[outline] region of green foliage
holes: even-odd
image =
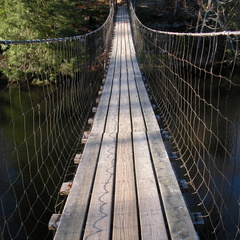
[[[0,0],[0,40],[19,40],[59,38],[70,37],[79,35],[80,26],[85,23],[83,12],[83,8],[78,8],[80,1],[58,0]],[[0,45],[0,71],[9,78],[10,81],[18,81],[31,80],[33,84],[44,84],[56,82],[59,77],[65,75],[72,76],[87,57],[86,51],[81,43],[76,40],[77,44],[70,41],[57,43],[43,43],[11,45]],[[75,54],[82,52],[79,56]],[[106,4],[103,9],[106,10]],[[70,57],[69,52],[72,54]]]
[[[3,52],[3,59],[0,63],[0,70],[9,78],[10,82],[19,81],[29,80],[33,81],[33,84],[41,83],[43,82],[44,84],[56,82],[60,76],[73,76],[75,72],[79,71],[79,66],[84,62],[87,57],[87,53],[82,44],[76,39],[76,43],[68,41],[64,42],[40,43],[20,45],[12,45],[8,50]],[[71,56],[66,52],[73,52]]]
[[[36,38],[40,39],[43,38],[52,38],[77,35],[78,34],[77,27],[81,24],[83,20],[79,10],[75,7],[76,3],[75,1],[59,0],[53,0],[49,1],[43,0],[30,0],[32,1],[24,0],[1,0],[0,23],[1,21],[0,34],[0,39],[23,40],[31,39]]]

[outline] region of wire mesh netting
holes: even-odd
[[[83,146],[80,141],[84,132],[88,129],[86,122],[93,106],[104,75],[104,70],[111,44],[114,21],[114,8],[112,7],[108,18],[102,27],[93,32],[88,34],[70,38],[38,40],[30,41],[1,41],[1,47],[4,51],[0,61],[1,67],[8,79],[1,79],[0,86],[0,185],[0,230],[1,234],[0,239],[52,239],[52,234],[48,229],[48,223],[52,213],[60,213],[64,205],[65,197],[58,194],[63,181],[72,181],[76,168],[73,162],[74,154],[81,153]]]
[[[143,73],[146,79],[150,92],[158,106],[158,113],[161,118],[160,125],[163,131],[171,136],[171,142],[177,154],[177,159],[171,163],[181,168],[177,172],[181,175],[185,174],[188,184],[193,192],[187,200],[191,212],[201,212],[205,225],[196,227],[202,239],[240,239],[240,218],[239,203],[240,185],[240,177],[239,118],[240,114],[239,101],[240,82],[239,73],[239,32],[193,33],[175,33],[156,31],[145,27],[137,18],[131,5],[130,7],[133,35],[138,58]]]

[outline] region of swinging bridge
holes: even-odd
[[[231,240],[240,238],[239,183],[239,148],[240,111],[238,107],[240,82],[236,70],[239,63],[239,32],[185,33],[155,31],[144,26],[136,16],[132,4],[129,0],[128,7],[111,7],[109,16],[103,26],[91,33],[74,37],[21,41],[1,41],[0,68],[5,67],[9,82],[0,84],[0,234],[0,239],[128,239],[158,239],[162,240],[203,239]]]
[[[60,224],[54,239],[158,239],[164,240],[168,239],[167,228],[171,234],[170,239],[197,239],[193,225],[163,143],[159,127],[144,85],[138,64],[133,44],[128,12],[126,7],[119,7],[117,16],[110,62],[102,95],[90,134],[74,179],[73,184],[60,220]]]

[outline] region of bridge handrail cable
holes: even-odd
[[[211,32],[199,32],[201,33],[193,32],[179,32],[163,31],[150,28],[143,24],[137,16],[135,12],[134,8],[131,1],[129,1],[131,15],[132,13],[134,16],[134,20],[137,21],[139,25],[140,25],[147,30],[153,32],[168,35],[185,36],[205,37],[219,36],[223,36],[240,35],[240,31],[229,31]]]
[[[43,43],[54,42],[59,42],[73,40],[78,40],[76,39],[82,40],[84,41],[86,37],[96,33],[105,27],[105,25],[107,25],[109,21],[112,17],[114,13],[114,4],[111,4],[109,9],[109,13],[107,18],[103,24],[98,28],[95,30],[88,33],[71,37],[56,38],[44,39],[23,40],[22,41],[14,40],[0,40],[0,44],[8,45],[15,44],[29,44],[40,43],[45,42]]]
[[[145,78],[149,93],[156,104],[163,136],[168,144],[172,145],[175,150],[176,159],[171,163],[180,167],[175,169],[180,179],[184,177],[192,190],[192,194],[188,195],[187,202],[191,212],[202,213],[202,217],[197,218],[205,222],[205,226],[198,228],[201,239],[231,240],[240,238],[240,229],[239,184],[237,180],[240,172],[239,157],[239,135],[240,123],[238,98],[240,89],[239,70],[240,61],[239,56],[239,49],[240,31],[234,31],[203,33],[184,33],[160,31],[151,29],[143,25],[137,17],[131,4],[130,6],[133,36],[138,59],[143,74]]]

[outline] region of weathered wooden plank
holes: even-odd
[[[79,164],[81,160],[82,156],[82,154],[76,154],[74,158],[74,164]]]
[[[85,218],[87,214],[87,208],[91,194],[91,190],[94,179],[94,175],[97,162],[98,158],[99,151],[101,144],[102,134],[90,134],[89,138],[83,153],[82,159],[78,167],[73,183],[70,193],[68,197],[62,214],[60,223],[58,228],[54,239],[60,240],[71,239],[80,239],[85,222]]]
[[[131,54],[134,72],[138,90],[141,104],[144,117],[146,125],[147,131],[158,131],[159,129],[159,127],[153,110],[145,87],[143,81],[142,76],[138,63],[135,50],[132,39],[129,40]]]
[[[53,214],[50,219],[48,225],[48,229],[51,230],[55,231],[57,229],[60,222],[61,216],[61,214]]]
[[[113,187],[115,160],[116,134],[109,133],[105,133],[103,136],[102,145],[98,163],[94,185],[89,208],[88,216],[83,239],[110,239],[111,227],[111,213],[112,207]]]
[[[126,46],[125,39],[126,38],[122,37],[121,63],[121,83],[120,102],[119,122],[119,132],[131,132],[132,127],[131,124],[131,120],[129,102],[129,94],[127,77],[127,72],[126,57],[127,51]],[[124,21],[126,13],[126,11],[125,11],[121,13],[122,15],[123,21],[122,19],[121,25],[120,34],[125,37],[126,22]]]
[[[117,53],[114,60],[115,62],[115,69],[113,77],[113,84],[111,98],[110,100],[108,113],[106,125],[105,132],[118,132],[118,122],[119,108],[120,88],[120,73],[121,75],[120,69],[121,59],[120,55],[121,49],[121,43],[120,39],[121,37],[119,33],[119,23],[119,19],[116,25],[115,36],[118,40],[118,44],[117,44],[116,48]]]
[[[120,89],[120,80],[121,68],[120,70],[121,62],[121,47],[122,37],[120,31],[121,27],[120,24],[122,19],[121,18],[120,14],[118,14],[116,18],[115,33],[115,37],[117,40],[116,51],[116,55],[114,60],[115,62],[115,66],[113,78],[113,85],[111,97],[109,107],[106,125],[105,132],[118,132],[118,123],[119,109]]]
[[[102,133],[104,130],[107,113],[108,108],[109,98],[111,93],[112,81],[112,77],[113,71],[114,66],[113,65],[109,67],[109,71],[107,75],[106,81],[104,86],[104,90],[101,97],[100,102],[99,100],[98,110],[95,116],[94,120],[94,124],[91,131],[95,133]]]
[[[132,41],[132,39],[130,39],[131,32],[130,28],[130,24],[128,24],[126,30],[125,38],[126,40],[126,50],[127,48],[126,54],[126,58],[128,74],[129,89],[130,101],[131,111],[132,127],[132,131],[135,132],[145,132],[146,130],[143,116],[142,112],[138,93],[136,85],[132,62],[130,47],[130,41]],[[128,19],[124,21],[129,21]]]
[[[198,239],[190,216],[177,181],[175,174],[172,167],[163,143],[160,131],[155,131],[153,132],[148,132],[149,143],[154,165],[156,170],[156,174],[158,179],[158,183],[160,188],[162,200],[172,240],[173,239],[187,239],[196,240]]]
[[[161,240],[167,240],[168,238],[163,216],[161,205],[153,169],[149,152],[148,143],[145,132],[134,132],[133,135],[134,150],[135,166],[137,186],[138,200],[139,211],[140,221],[141,227],[142,239]]]
[[[138,227],[137,204],[134,174],[133,157],[132,144],[131,133],[118,133],[118,146],[117,150],[116,171],[115,196],[114,205],[113,228],[113,235],[112,239],[127,239],[135,240],[133,239],[139,239],[138,233],[139,229]]]
[[[72,183],[70,180],[69,182],[65,182],[61,184],[63,185],[61,186],[59,194],[62,195],[69,195],[71,189]]]
[[[118,46],[118,36],[115,36],[113,40],[113,45],[109,66],[105,83],[101,98],[98,106],[98,110],[95,116],[94,120],[94,124],[91,131],[97,133],[101,133],[104,131],[107,115],[109,103],[109,100],[112,93],[113,76],[114,76],[116,61],[116,57]]]

